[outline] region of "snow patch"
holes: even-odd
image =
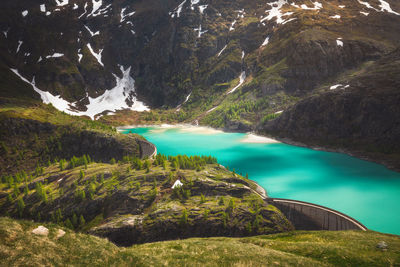
[[[46,13],[46,8],[45,4],[41,4],[40,7],[40,11],[44,13],[45,11]]]
[[[199,28],[195,28],[194,31],[198,31],[198,36],[196,37],[200,38],[203,34],[207,32],[209,30],[202,31],[202,27],[203,26],[199,25]]]
[[[129,17],[135,14],[136,12],[134,11],[127,14],[125,14],[125,10],[128,8],[122,8],[121,11],[121,15],[120,13],[121,18],[120,21],[121,23],[124,22],[126,17]]]
[[[346,7],[345,5],[339,5],[338,7],[342,9]]]
[[[176,111],[180,111],[180,110],[182,106],[183,105],[188,101],[192,93],[191,91],[188,96],[186,98],[182,104],[178,105]]]
[[[330,16],[330,18],[335,19],[339,19],[342,17],[339,15],[333,15],[335,16]]]
[[[178,178],[178,181],[177,179],[171,188],[174,189],[180,187],[184,186],[183,185],[183,184]]]
[[[147,111],[150,109],[132,95],[135,93],[135,83],[134,79],[130,76],[131,66],[125,70],[122,66],[120,68],[123,75],[122,79],[115,75],[116,81],[116,85],[113,89],[105,91],[105,93],[97,98],[93,98],[89,97],[89,105],[87,105],[87,111],[83,113],[93,119],[97,114],[98,114],[108,110],[112,112],[123,109],[130,109],[136,111]],[[131,106],[127,105],[127,99],[134,104]]]
[[[102,61],[102,55],[103,49],[100,49],[98,53],[94,52],[93,48],[92,48],[90,43],[88,43],[87,46],[91,53],[96,59],[100,65],[104,67],[104,65]]]
[[[35,81],[35,77],[34,76],[32,82],[30,82],[26,79],[15,69],[11,69],[11,71],[15,73],[21,80],[31,85],[36,92],[40,95],[43,102],[43,103],[47,104],[51,104],[57,109],[71,115],[79,115],[78,112],[75,112],[71,110],[71,104],[59,96],[55,96],[48,92],[43,91],[36,87]]]
[[[390,13],[400,16],[400,13],[398,13],[392,10],[389,3],[383,0],[379,0],[380,4],[380,7],[382,12],[387,11],[389,13]]]
[[[46,59],[53,58],[57,58],[62,57],[65,55],[61,53],[53,53],[55,54],[46,56]]]
[[[22,11],[22,16],[25,17],[27,16],[29,12],[27,11],[29,10],[26,10]]]
[[[92,32],[88,26],[84,25],[84,26],[90,34],[91,36],[92,37],[100,34],[100,31],[94,32]]]
[[[174,11],[169,12],[169,15],[173,18],[175,18],[175,15],[178,19],[180,17],[180,13],[181,13],[183,7],[187,0],[184,0],[180,5],[173,10]]]
[[[21,80],[31,85],[36,92],[40,94],[42,101],[46,104],[52,104],[57,109],[65,112],[71,115],[81,116],[84,115],[88,116],[92,119],[94,119],[96,115],[106,111],[114,112],[123,109],[128,109],[138,111],[147,111],[150,109],[132,95],[136,92],[134,86],[135,81],[130,75],[130,67],[125,70],[122,66],[120,68],[123,74],[122,79],[115,75],[116,81],[116,86],[110,90],[106,90],[104,94],[96,98],[88,97],[89,103],[86,111],[74,111],[72,104],[58,96],[53,96],[51,93],[43,91],[36,87],[35,82],[35,76],[31,83],[21,75],[19,73],[17,69],[11,69]],[[128,101],[133,105],[128,105],[127,101]]]
[[[242,72],[239,77],[239,84],[228,92],[227,94],[230,94],[237,90],[244,82],[246,78],[246,74],[245,71],[242,71]]]
[[[87,12],[87,9],[88,3],[85,3],[84,8],[84,12],[77,18],[79,19],[84,16]]]
[[[6,39],[8,37],[8,33],[10,29],[9,27],[6,31],[3,31],[3,33]]]
[[[201,0],[191,0],[191,10],[194,10],[194,5],[198,4],[200,1]]]
[[[330,87],[330,90],[341,89],[345,89],[350,87],[350,85],[343,86],[345,85],[341,84],[336,84],[338,85],[334,85]]]
[[[70,0],[55,0],[58,7],[59,6],[63,6],[68,5],[69,1]]]
[[[269,36],[267,37],[266,38],[262,44],[261,47],[268,45],[270,37]]]
[[[23,43],[24,42],[20,40],[19,42],[18,40],[18,44],[16,52],[17,54],[19,52],[21,47]]]
[[[263,18],[261,17],[260,23],[262,23],[267,20],[270,21],[275,18],[277,24],[282,24],[285,22],[285,18],[284,20],[283,17],[292,15],[294,13],[292,12],[281,13],[281,9],[284,5],[288,4],[287,0],[279,0],[277,1],[272,3],[268,3],[268,5],[272,8],[264,12],[267,13],[267,16]]]
[[[79,8],[79,6],[75,3],[74,2],[73,10],[75,10]]]
[[[235,25],[237,21],[235,20],[234,20],[231,25],[229,31],[233,31],[234,29],[234,25]]]
[[[370,15],[369,14],[368,12],[364,12],[360,11],[360,13],[366,16]]]
[[[80,63],[83,57],[83,54],[79,53],[81,52],[81,49],[79,49],[78,52],[78,62]]]
[[[285,24],[295,20],[298,18],[291,18],[287,20],[286,19],[283,23],[282,21],[282,25],[286,25]]]
[[[313,3],[314,7],[311,7],[311,8],[304,4],[303,4],[299,7],[304,10],[318,10],[322,8],[323,7],[321,3],[317,2],[315,2]]]
[[[200,5],[199,8],[200,13],[203,14],[204,14],[204,10],[209,6],[207,5]]]
[[[215,110],[218,106],[217,106],[215,107],[214,107],[207,111],[206,114],[207,114]]]
[[[336,40],[337,46],[339,46],[343,47],[343,40],[342,42],[341,38],[339,38]]]
[[[393,11],[389,3],[383,0],[378,0],[380,4],[379,3],[380,10],[372,6],[367,2],[363,2],[365,1],[358,0],[359,3],[369,9],[372,9],[378,12],[386,12],[400,16],[400,13]]]
[[[100,14],[96,13],[100,8],[102,5],[102,0],[92,0],[92,11],[88,16],[88,17],[92,15],[93,16],[95,17],[96,16]]]
[[[218,57],[222,54],[227,47],[227,45],[225,45],[220,51],[217,56]]]

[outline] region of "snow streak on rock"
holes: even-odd
[[[56,58],[64,56],[64,54],[60,53],[53,53],[55,54],[46,56],[47,59],[52,58]]]
[[[218,57],[222,54],[227,47],[227,45],[225,45],[220,51],[217,56]]]
[[[244,82],[246,78],[246,74],[244,70],[240,75],[239,80],[239,84],[227,93],[228,94],[230,94],[237,90]]]
[[[21,47],[23,43],[23,41],[18,41],[18,44],[16,52],[17,54],[19,52]]]
[[[84,25],[84,26],[90,34],[91,36],[92,37],[100,34],[100,31],[94,32],[92,32],[88,26]]]
[[[125,21],[126,17],[129,17],[135,14],[135,11],[125,14],[125,10],[128,8],[122,8],[120,16],[121,16],[120,23],[121,21],[121,23]]]
[[[379,7],[380,9],[375,8],[368,2],[363,1],[359,0],[358,1],[359,3],[369,9],[372,9],[378,12],[386,12],[400,16],[400,13],[393,11],[389,3],[383,0],[378,0],[380,4],[379,3]]]
[[[262,44],[261,47],[268,45],[269,41],[270,36],[269,38],[269,36],[267,37],[266,38]]]
[[[202,27],[203,26],[199,25],[199,28],[196,28],[193,30],[198,32],[198,36],[196,37],[200,38],[203,34],[207,32],[209,30],[202,31]]]
[[[91,53],[96,59],[100,65],[104,67],[104,65],[102,61],[102,55],[101,55],[103,51],[103,49],[101,49],[100,48],[99,53],[94,52],[93,48],[92,48],[90,43],[88,43],[87,46]]]
[[[58,7],[59,6],[63,6],[68,5],[69,1],[70,0],[55,0]]]
[[[92,15],[92,16],[96,16],[99,14],[97,13],[96,13],[100,8],[102,5],[102,0],[92,0],[92,11],[88,16],[88,17]]]
[[[87,12],[87,8],[88,4],[86,2],[84,6],[84,12],[77,18],[79,19],[84,16]]]
[[[96,115],[108,111],[114,112],[123,109],[128,109],[136,111],[147,111],[150,109],[142,102],[138,101],[134,95],[135,94],[134,81],[130,74],[130,67],[125,70],[122,66],[120,68],[123,75],[121,79],[118,76],[114,75],[116,79],[116,86],[110,90],[106,90],[104,94],[95,98],[88,97],[89,103],[86,111],[79,111],[70,103],[59,96],[55,96],[48,92],[43,91],[38,88],[35,83],[35,77],[31,82],[26,79],[15,69],[11,69],[21,80],[31,85],[36,92],[41,96],[43,103],[47,104],[51,104],[57,109],[71,115],[81,116],[84,115],[88,116],[92,119],[95,119]]]
[[[192,93],[191,91],[188,96],[186,98],[182,104],[178,105],[176,111],[180,111],[182,106],[183,105],[188,101]]]
[[[177,17],[178,18],[180,17],[180,13],[181,13],[183,7],[187,0],[184,0],[179,6],[169,13],[169,15],[173,18]]]
[[[277,1],[272,3],[268,3],[269,6],[270,4],[271,9],[265,11],[268,15],[260,20],[260,23],[262,23],[267,20],[269,21],[275,18],[276,18],[276,22],[277,24],[281,24],[286,21],[283,18],[283,17],[292,15],[293,13],[294,12],[290,12],[282,13],[281,10],[282,7],[287,4],[287,0],[279,0]]]
[[[31,85],[36,92],[40,95],[43,102],[43,103],[47,104],[51,104],[57,109],[61,111],[63,111],[71,115],[79,115],[78,112],[72,111],[71,108],[71,104],[67,101],[63,99],[59,96],[55,96],[48,92],[43,91],[36,87],[35,81],[35,77],[34,76],[32,82],[30,82],[26,79],[15,69],[11,69],[11,71],[15,73],[21,80]]]

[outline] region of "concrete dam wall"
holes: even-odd
[[[314,204],[301,201],[275,198],[267,198],[266,201],[280,209],[287,218],[294,226],[296,230],[328,230],[332,231],[341,230],[361,230],[366,231],[367,229],[365,226],[356,220],[342,213],[329,208]]]
[[[155,145],[147,141],[143,140],[139,140],[138,142],[140,146],[140,152],[141,158],[151,158],[157,155],[157,149]]]

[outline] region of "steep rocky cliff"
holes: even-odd
[[[143,137],[134,134],[124,135],[118,134],[114,128],[85,119],[81,119],[69,116],[58,111],[51,106],[25,104],[4,104],[0,108],[0,175],[12,174],[21,170],[32,170],[39,165],[43,166],[58,160],[85,155],[89,155],[93,160],[105,162],[109,162],[112,158],[119,160],[126,156],[149,157],[155,152],[155,146],[147,141]]]
[[[321,88],[321,92],[303,100],[291,107],[279,117],[260,126],[258,131],[283,138],[287,138],[313,146],[322,146],[334,149],[342,149],[348,152],[380,162],[384,162],[390,167],[400,170],[400,116],[400,69],[400,48],[377,61],[370,63],[363,69],[339,80],[338,84]]]

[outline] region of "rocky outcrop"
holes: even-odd
[[[399,169],[400,141],[400,119],[398,115],[400,111],[400,81],[400,51],[399,49],[376,62],[356,76],[334,87],[330,87],[324,92],[301,101],[285,112],[278,118],[259,127],[260,132],[282,138],[286,138],[312,146],[320,146],[335,149],[342,149],[362,157],[373,159],[379,162],[384,162],[390,167]]]
[[[156,150],[155,146],[137,135],[123,135],[110,130],[104,131],[96,129],[82,128],[71,125],[58,125],[29,119],[19,118],[2,114],[0,121],[0,134],[2,145],[0,152],[2,154],[0,167],[2,173],[7,173],[22,167],[26,170],[34,168],[37,163],[44,164],[49,160],[60,159],[68,159],[74,156],[78,157],[84,155],[88,155],[93,159],[97,161],[109,162],[113,158],[119,161],[124,156],[135,156],[143,158],[152,156]],[[21,159],[25,160],[23,166],[16,166]],[[15,150],[15,154],[11,149]]]

